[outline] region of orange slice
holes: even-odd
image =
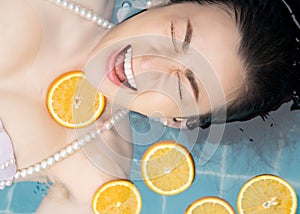
[[[84,127],[92,123],[100,116],[104,109],[105,103],[105,97],[94,88],[88,81],[85,76],[83,72],[79,71],[74,71],[64,74],[56,79],[52,84],[48,91],[47,98],[47,106],[50,113],[55,120],[57,122],[61,125],[70,128],[77,128]]]
[[[167,141],[162,141],[153,145],[148,148],[143,157],[141,163],[141,170],[144,181],[149,188],[155,192],[162,195],[174,195],[180,193],[184,191],[192,184],[194,177],[194,164],[193,159],[188,150],[183,146],[173,141]]]
[[[130,181],[122,180],[116,180],[107,183],[101,186],[96,192],[93,197],[92,204],[92,209],[95,214],[140,214],[142,207],[142,201],[141,196],[138,190]]]
[[[235,214],[235,212],[231,205],[229,203],[222,199],[217,197],[203,197],[205,198],[201,198],[195,201],[186,209],[185,214]]]
[[[291,185],[287,182],[281,178],[273,175],[261,175],[253,178],[244,184],[239,193],[237,201],[237,208],[239,213],[244,214],[260,213],[269,214],[295,214],[297,209],[297,197],[295,191]]]

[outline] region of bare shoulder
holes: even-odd
[[[62,184],[57,184],[52,187],[51,187],[49,192],[48,194],[42,202],[38,209],[36,213],[39,214],[43,214],[64,213],[81,214],[83,213],[88,214],[92,213],[91,205],[90,207],[89,204],[80,203],[72,198],[67,188]]]
[[[37,16],[34,10],[28,2],[23,0],[12,0],[8,1],[0,1],[0,21],[2,29],[1,28],[0,48],[0,77],[8,72],[12,72],[16,70],[25,64],[30,62],[35,56],[38,50],[40,44],[41,34],[41,29],[39,21]]]

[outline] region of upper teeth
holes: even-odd
[[[131,48],[132,47],[128,48],[126,54],[125,53],[124,66],[124,71],[127,78],[129,84],[134,88],[136,88],[136,83],[134,78],[133,73],[131,66],[132,53]]]

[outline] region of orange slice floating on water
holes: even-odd
[[[295,214],[297,209],[297,197],[294,189],[288,182],[277,176],[271,175],[261,175],[251,179],[243,185],[239,193],[237,201],[237,209],[240,214],[254,214],[258,213],[271,214]]]
[[[85,76],[83,72],[79,71],[72,71],[61,76],[54,81],[48,91],[47,98],[47,106],[50,113],[55,120],[57,122],[61,125],[70,128],[77,128],[84,127],[92,123],[100,116],[104,109],[105,105],[105,97],[94,88],[88,81]]]
[[[144,181],[149,188],[155,192],[162,195],[174,195],[180,193],[184,191],[192,184],[194,177],[194,164],[193,159],[188,150],[183,146],[173,141],[162,141],[149,147],[145,153],[142,159],[141,166],[141,170]]]
[[[98,189],[94,195],[92,203],[92,209],[95,214],[140,214],[142,207],[142,201],[141,196],[138,190],[131,182],[124,180],[118,180],[112,181],[107,183],[103,185]]]
[[[185,214],[235,214],[235,212],[231,205],[229,203],[222,199],[217,197],[203,197],[205,198],[201,198],[195,201],[186,209]]]

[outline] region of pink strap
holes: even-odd
[[[9,181],[13,181],[17,168],[15,162],[14,152],[12,143],[11,139],[7,133],[4,128],[1,119],[0,121],[0,182],[5,181],[3,182]]]

